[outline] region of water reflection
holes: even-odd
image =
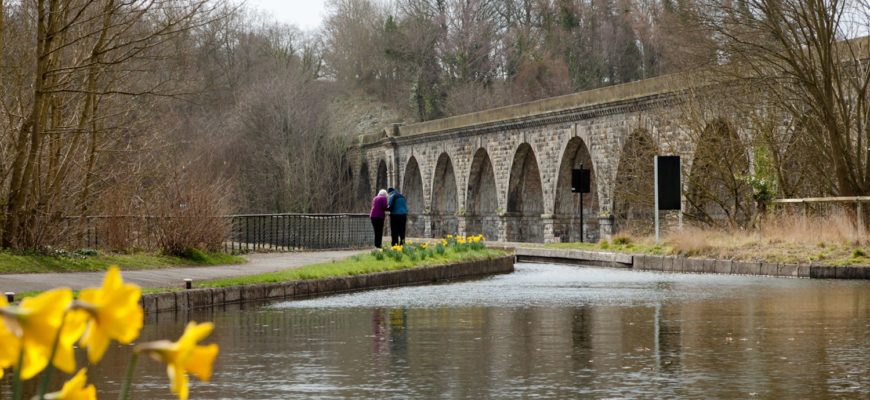
[[[517,273],[483,280],[443,285],[392,289],[293,302],[209,310],[190,314],[162,314],[150,316],[141,340],[178,337],[188,319],[216,321],[214,340],[222,345],[212,384],[192,387],[194,398],[229,399],[315,398],[577,398],[676,398],[870,398],[870,283],[695,275],[672,275],[550,265],[519,264]],[[103,397],[115,395],[128,353],[111,350],[102,364],[90,368]],[[134,388],[137,398],[170,399],[165,372],[157,363],[142,362],[139,384]]]

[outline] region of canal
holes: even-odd
[[[212,384],[192,384],[191,398],[224,399],[346,398],[815,398],[870,398],[870,282],[832,281],[731,276],[647,273],[624,270],[538,264],[517,264],[516,273],[475,281],[382,290],[297,301],[147,316],[141,339],[177,338],[188,318],[214,321],[217,327],[211,339],[222,347]],[[113,349],[101,364],[89,368],[104,398],[115,395],[129,353]],[[157,362],[141,361],[135,398],[171,399],[164,370]]]

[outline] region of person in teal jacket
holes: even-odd
[[[407,204],[405,197],[394,188],[388,188],[387,192],[389,196],[388,201],[387,211],[390,211],[391,244],[394,246],[398,244],[404,245],[405,239],[405,232],[406,228],[408,211]]]

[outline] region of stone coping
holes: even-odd
[[[596,251],[561,249],[533,248],[517,248],[516,253],[518,260],[538,261],[553,260],[582,264],[590,264],[598,266],[632,268],[634,256],[630,254],[612,252]]]
[[[511,254],[504,256],[490,259],[390,271],[368,274],[312,280],[306,280],[234,286],[221,288],[205,288],[143,295],[140,301],[145,313],[156,313],[166,311],[177,311],[253,301],[297,299],[382,288],[418,285],[444,281],[482,277],[513,272],[515,257]]]
[[[818,264],[792,264],[683,257],[684,256],[663,256],[619,253],[600,251],[558,249],[516,248],[517,260],[535,262],[550,262],[631,268],[636,270],[683,273],[707,273],[824,279],[870,279],[870,266],[826,266]]]

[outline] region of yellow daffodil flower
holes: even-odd
[[[419,246],[423,249],[427,249],[428,245],[427,243],[423,243]]]
[[[20,348],[20,341],[18,337],[12,333],[3,320],[0,320],[0,378],[2,378],[4,369],[14,366],[17,362]],[[0,296],[0,308],[4,308],[8,306],[5,296]]]
[[[96,389],[94,385],[86,385],[87,382],[86,369],[82,369],[72,378],[63,385],[61,391],[53,393],[46,394],[45,399],[54,400],[96,400]]]
[[[176,394],[180,400],[186,400],[188,396],[188,371],[204,381],[208,381],[211,376],[213,362],[219,352],[218,344],[211,344],[204,346],[196,345],[213,331],[213,323],[198,324],[192,321],[187,326],[182,336],[177,342],[161,341],[145,343],[137,347],[137,351],[147,353],[153,358],[166,364],[172,393]]]
[[[75,362],[73,347],[83,332],[87,316],[82,313],[72,312],[66,315],[72,300],[72,291],[66,287],[44,292],[36,296],[24,298],[18,307],[8,306],[0,310],[10,331],[20,339],[19,346],[24,352],[24,362],[21,371],[22,379],[27,380],[41,372],[48,364],[58,331],[63,326],[52,363],[55,367],[67,373],[72,373],[75,369]]]
[[[441,242],[442,245],[445,246],[448,244],[448,241],[444,239],[442,239]]]
[[[406,243],[408,245],[412,245],[413,243],[413,241],[409,240],[407,240]]]
[[[446,239],[452,239],[454,236],[452,234],[448,234],[447,236],[446,234]]]
[[[97,363],[102,357],[110,341],[115,340],[123,344],[128,344],[137,338],[142,327],[143,321],[143,311],[139,303],[141,295],[141,290],[137,285],[123,283],[119,268],[112,266],[106,274],[101,288],[89,288],[81,291],[80,299],[86,309],[90,312],[92,317],[80,342],[83,347],[87,348],[88,358],[91,363]]]

